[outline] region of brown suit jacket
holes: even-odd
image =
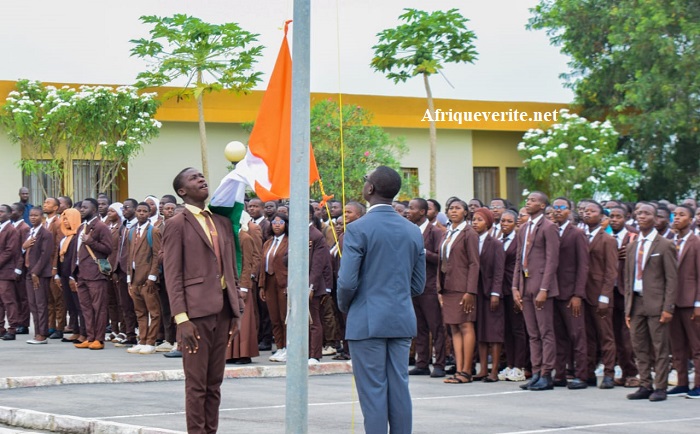
[[[677,272],[676,250],[672,241],[665,238],[658,233],[650,247],[645,242],[645,247],[650,249],[644,266],[642,278],[645,316],[660,316],[662,311],[673,313],[675,308],[676,296],[678,283]],[[627,249],[627,255],[629,259],[626,263],[625,278],[625,315],[630,317],[633,300],[633,292],[635,277],[635,260],[640,237],[630,244]]]
[[[170,300],[170,305],[173,316],[186,312],[190,318],[198,318],[217,314],[222,311],[224,299],[218,262],[212,245],[197,219],[189,210],[185,209],[182,213],[168,219],[167,228],[162,239],[164,250],[163,262],[166,287]],[[222,259],[224,279],[229,303],[235,318],[241,317],[243,308],[238,295],[238,285],[235,267],[236,260],[232,225],[229,220],[214,213],[212,219],[218,234],[218,238]]]
[[[285,235],[278,247],[275,256],[269,259],[273,262],[274,274],[278,288],[283,289],[286,293],[287,283],[288,268],[287,265],[288,243],[288,235]],[[270,237],[264,244],[260,264],[260,269],[258,273],[258,282],[260,287],[264,287],[266,279],[269,277],[265,271],[266,257],[274,242],[274,237]]]
[[[54,250],[51,257],[51,267],[57,267],[59,250],[59,245],[60,241],[63,237],[63,234],[61,230],[61,220],[60,215],[56,215],[56,216],[52,221],[48,228],[52,235],[54,242]]]
[[[518,238],[516,233],[504,253],[504,274],[502,286],[502,294],[505,296],[512,296],[512,285],[513,275],[515,268],[516,259],[518,248]],[[499,242],[503,242],[499,240]]]
[[[81,243],[79,250],[75,253],[79,261],[79,265],[73,264],[72,275],[75,276],[77,271],[81,279],[90,281],[101,280],[106,280],[109,278],[100,272],[97,264],[92,258],[85,245],[90,246],[96,258],[101,259],[106,259],[111,254],[112,248],[112,242],[110,230],[98,217],[93,220],[87,227],[83,223],[79,228],[75,236],[78,238],[84,233],[89,234],[91,239],[89,243]],[[78,244],[76,241],[76,249],[78,249]]]
[[[524,279],[524,273],[522,269],[523,253],[526,243],[527,223],[522,226],[517,235],[519,240],[516,262],[516,269],[513,275],[513,287],[519,289],[523,295],[536,296],[540,289],[548,289],[547,298],[555,297],[559,294],[557,278],[557,271],[559,259],[559,238],[557,226],[543,216],[535,226],[532,245],[528,250],[528,259],[529,277]]]
[[[250,221],[248,231],[239,231],[239,243],[241,248],[242,262],[239,284],[241,288],[252,290],[254,285],[254,278],[256,278],[260,267],[262,243],[257,239],[261,235],[255,231],[250,231],[253,224],[259,233],[259,227]]]
[[[309,284],[313,286],[314,297],[319,297],[327,294],[326,289],[331,289],[333,285],[333,274],[331,264],[331,255],[324,236],[317,228],[310,225],[309,230]]]
[[[683,308],[693,307],[695,302],[700,300],[700,238],[691,233],[686,241],[682,252],[678,262],[678,283],[676,301],[677,306]]]
[[[468,224],[457,236],[452,244],[449,256],[446,265],[446,273],[441,271],[442,263],[442,259],[438,257],[438,292],[449,292],[470,293],[475,295],[478,293],[479,271],[479,266],[478,235]],[[440,247],[450,232],[446,231],[441,240]]]
[[[617,249],[617,244],[614,238],[608,234],[601,228],[589,244],[589,266],[588,279],[586,285],[586,296],[589,303],[593,306],[598,306],[598,297],[602,295],[609,298],[609,306],[612,307],[614,298],[614,284],[617,273],[618,260]]]
[[[119,259],[121,235],[123,225],[120,221],[114,228],[110,228],[109,227],[112,241],[112,251],[108,258],[109,263],[112,267],[113,272],[117,270],[117,266],[119,265]]]
[[[137,234],[138,224],[132,227],[127,236],[127,248],[129,252],[128,269],[127,275],[130,276],[130,281],[132,286],[139,286],[145,284],[150,274],[159,277],[159,260],[158,255],[161,249],[161,232],[149,222],[141,237],[137,239]],[[152,246],[149,246],[147,232],[149,227],[151,227]]]
[[[21,259],[21,243],[18,230],[9,222],[0,233],[0,280],[10,280],[14,281],[16,277],[15,268],[17,268],[17,264]]]
[[[589,271],[589,261],[588,240],[586,234],[580,229],[569,223],[560,238],[559,259],[559,264],[557,270],[557,278],[559,293],[556,300],[569,301],[574,295],[582,299],[586,299],[586,283]]]
[[[498,293],[502,298],[502,285],[504,269],[504,262],[505,254],[502,243],[489,235],[485,238],[480,256],[479,269],[480,269],[479,278],[479,286],[482,296],[490,298],[491,293]]]
[[[426,252],[426,282],[423,294],[437,294],[437,280],[439,256],[439,251],[445,230],[429,223],[423,233],[424,248]]]
[[[616,284],[619,293],[624,296],[625,290],[625,267],[626,259],[619,259],[619,251],[624,248],[626,257],[626,248],[631,242],[635,240],[638,235],[638,232],[632,232],[627,228],[628,231],[625,235],[622,241],[622,245],[618,251],[618,276]],[[632,228],[633,229],[636,231],[636,229]]]
[[[25,252],[25,257],[28,257],[29,264],[28,275],[36,274],[38,277],[47,278],[52,277],[52,263],[55,245],[53,233],[52,233],[42,225],[35,235],[35,244]]]
[[[20,224],[16,227],[19,237],[20,241],[18,246],[19,252],[17,256],[17,262],[16,269],[22,270],[25,274],[24,265],[24,256],[21,251],[21,247],[24,242],[28,238],[31,227],[27,223],[20,219]]]
[[[129,269],[128,260],[129,253],[128,244],[128,230],[126,224],[122,223],[119,233],[119,244],[116,259],[117,264],[118,268],[114,268],[119,270],[124,273],[127,273]]]

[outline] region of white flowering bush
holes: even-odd
[[[609,197],[631,201],[636,200],[636,191],[641,176],[631,165],[626,155],[617,150],[618,134],[610,122],[591,122],[563,108],[560,113],[561,122],[553,125],[548,130],[532,129],[525,133],[517,148],[525,166],[521,171],[521,181],[531,190],[541,190],[551,197],[564,196],[576,201],[584,198],[599,197]]]

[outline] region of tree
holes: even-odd
[[[213,24],[207,23],[198,18],[182,14],[176,14],[171,17],[145,16],[139,17],[143,23],[154,25],[150,32],[150,39],[131,40],[135,45],[131,51],[132,56],[144,58],[153,63],[148,70],[137,74],[137,86],[141,88],[146,87],[160,87],[179,79],[186,80],[185,87],[166,94],[166,98],[175,96],[179,98],[194,97],[197,103],[203,175],[208,179],[208,164],[206,134],[203,107],[203,94],[224,89],[245,93],[252,89],[259,80],[261,73],[252,71],[252,67],[261,53],[263,46],[255,44],[259,35],[244,30],[237,23]]]
[[[418,75],[422,75],[427,97],[428,110],[433,114],[435,113],[433,98],[429,82],[429,76],[440,72],[446,63],[473,63],[476,59],[477,53],[473,42],[476,38],[475,34],[466,28],[466,24],[469,20],[461,15],[456,8],[445,11],[436,11],[431,13],[414,9],[406,8],[398,18],[406,23],[391,29],[386,29],[377,34],[378,42],[374,47],[374,57],[371,62],[371,67],[375,70],[383,73],[396,84]],[[436,128],[433,116],[429,121],[430,147],[430,196],[434,197],[436,190],[436,149],[437,145]]]
[[[562,76],[574,91],[583,116],[600,119],[607,116],[624,135],[619,146],[629,155],[634,166],[644,174],[639,187],[640,198],[663,198],[677,200],[685,194],[700,191],[700,160],[696,157],[700,152],[700,131],[697,126],[700,119],[700,83],[697,73],[700,68],[700,25],[700,0],[683,1],[619,0],[612,2],[604,0],[542,0],[534,9],[529,25],[533,29],[545,29],[553,44],[560,46],[563,52],[571,57],[571,71]]]
[[[518,144],[518,149],[525,165],[521,172],[521,180],[529,189],[542,191],[550,197],[564,196],[576,202],[584,198],[607,197],[630,201],[637,200],[635,191],[641,176],[632,166],[626,155],[617,149],[618,134],[608,121],[601,123],[597,121],[591,122],[564,109],[561,113],[561,123],[555,124],[545,131],[533,128],[524,134],[522,142]]]

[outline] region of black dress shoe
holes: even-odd
[[[553,381],[553,386],[556,387],[567,387],[568,384],[566,379],[558,379]]]
[[[24,335],[29,333],[28,327],[20,326],[16,328],[16,333],[14,334]]]
[[[536,374],[533,374],[529,381],[519,386],[522,390],[528,390],[530,386],[534,384],[540,380],[540,374],[538,373],[534,373]]]
[[[637,391],[627,395],[627,399],[632,400],[638,400],[649,399],[653,392],[654,392],[652,389],[641,386]]]
[[[252,361],[253,360],[249,357],[241,357],[243,358],[239,358],[234,361],[234,364],[242,364],[240,365],[246,364],[250,364]]]
[[[270,351],[272,347],[271,348],[271,343],[260,342],[258,347],[259,351]]]
[[[591,387],[597,387],[597,377],[590,377],[586,380],[586,384]]]
[[[604,377],[599,387],[601,389],[613,389],[615,386],[614,382],[614,378],[610,377]]]
[[[181,358],[182,356],[182,352],[178,350],[171,350],[171,351],[164,353],[163,354],[164,357],[169,358]]]
[[[446,376],[445,370],[441,368],[437,367],[434,367],[432,372],[430,375],[431,378],[441,378]]]
[[[569,382],[567,388],[571,390],[580,390],[588,388],[588,384],[580,379],[576,378],[575,378]]]
[[[50,333],[49,339],[62,339],[63,337],[63,333],[64,332],[56,330],[58,331],[54,331],[51,335]]]
[[[648,397],[649,401],[654,402],[663,401],[667,399],[667,393],[666,389],[657,389]]]
[[[415,367],[411,369],[410,369],[408,373],[410,375],[430,375],[431,373],[429,368],[421,368]]]
[[[408,361],[409,366],[414,366],[415,364],[415,358],[413,357],[409,357],[409,363]]]
[[[536,391],[553,390],[553,382],[551,374],[545,374],[540,377],[538,381],[529,386],[528,390],[532,391]]]
[[[12,340],[16,340],[15,334],[12,334],[8,332],[7,332],[2,336],[2,340],[8,341]]]

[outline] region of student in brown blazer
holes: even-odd
[[[18,309],[15,291],[15,285],[16,275],[15,271],[21,252],[20,247],[21,243],[18,232],[10,221],[11,209],[7,204],[1,204],[0,209],[0,303],[4,308],[9,323],[7,329],[5,326],[5,320],[4,315],[0,316],[0,339],[5,340],[15,340],[16,326],[19,320],[18,315]]]
[[[186,412],[187,429],[189,433],[215,433],[218,427],[218,416],[221,399],[220,388],[224,373],[226,347],[238,331],[243,307],[239,300],[235,267],[236,263],[234,241],[231,222],[222,216],[210,214],[205,208],[205,202],[208,196],[208,185],[201,172],[191,167],[180,172],[173,181],[173,188],[185,204],[185,210],[168,221],[168,226],[163,239],[164,249],[163,263],[167,289],[169,293],[171,309],[174,315],[183,358],[185,378]]]
[[[490,235],[493,223],[494,215],[488,208],[483,207],[475,210],[472,225],[479,238],[479,292],[477,296],[477,337],[479,349],[480,370],[474,380],[481,378],[484,382],[495,382],[499,380],[498,373],[502,345],[504,341],[505,327],[504,306],[502,302],[502,284],[504,269],[504,251],[500,242]],[[488,369],[489,346],[491,350],[492,368],[489,376]]]
[[[624,300],[625,282],[625,265],[627,258],[626,251],[629,244],[637,238],[638,232],[626,224],[629,214],[628,208],[623,205],[613,205],[609,210],[610,227],[618,248],[618,271],[613,299],[613,329],[615,337],[615,343],[617,354],[617,363],[622,371],[622,377],[615,380],[615,385],[627,387],[639,387],[638,371],[634,359],[629,329],[625,323],[625,304]]]
[[[40,208],[35,207],[30,210],[29,220],[32,226],[28,237],[24,242],[22,248],[24,252],[25,264],[27,271],[25,284],[34,325],[35,335],[33,339],[27,341],[28,344],[46,344],[49,334],[49,323],[48,319],[49,307],[49,287],[52,276],[52,266],[51,262],[54,249],[54,236],[43,224],[43,214]]]
[[[668,391],[668,396],[689,396],[693,398],[700,398],[700,379],[697,374],[692,393],[689,386],[688,369],[688,360],[692,360],[696,369],[700,366],[700,239],[693,234],[690,227],[695,211],[688,205],[680,205],[675,209],[673,225],[676,232],[674,242],[676,246],[678,261],[678,284],[675,313],[670,324],[671,347],[673,358],[673,366],[678,375],[678,385]]]
[[[553,388],[552,372],[556,358],[556,342],[553,323],[554,298],[559,294],[556,274],[559,260],[559,238],[556,225],[544,217],[544,211],[548,203],[548,197],[543,192],[533,192],[527,197],[526,206],[530,221],[522,225],[518,234],[519,246],[513,280],[513,297],[517,307],[523,311],[530,341],[530,353],[533,375],[529,382],[519,387],[531,390],[549,390]]]
[[[287,294],[287,262],[286,258],[288,246],[288,218],[284,215],[275,215],[271,221],[273,236],[264,243],[259,274],[260,298],[267,303],[275,345],[277,350],[270,358],[271,361],[286,362],[286,328]]]
[[[477,318],[476,309],[476,300],[478,292],[479,266],[479,242],[477,234],[467,223],[468,209],[464,201],[457,199],[450,203],[447,214],[451,221],[440,245],[438,264],[438,290],[443,308],[444,323],[450,326],[456,362],[456,372],[453,377],[445,379],[445,383],[456,384],[472,382],[471,373],[476,337],[474,324]]]
[[[614,372],[616,352],[612,318],[614,298],[614,283],[617,276],[618,258],[616,241],[601,227],[601,222],[604,215],[603,208],[599,203],[590,199],[585,207],[584,220],[587,226],[587,233],[589,240],[589,269],[586,287],[586,333],[588,344],[588,379],[595,378],[595,370],[598,363],[598,349],[604,366],[604,377],[599,387],[603,389],[614,389]]]
[[[640,374],[640,388],[634,393],[627,395],[628,399],[648,399],[652,401],[665,401],[669,369],[668,357],[670,350],[669,326],[675,310],[677,283],[677,268],[676,251],[673,242],[661,236],[655,229],[655,209],[651,204],[643,203],[638,206],[636,215],[640,230],[640,236],[628,246],[625,276],[625,307],[626,321],[631,331],[632,345],[635,353]],[[652,389],[651,367],[655,370],[654,385],[656,390]]]
[[[111,283],[109,287],[108,316],[109,325],[111,332],[106,340],[116,343],[121,340],[120,334],[126,338],[124,331],[120,329],[124,322],[118,300],[118,291],[117,276],[115,272],[119,251],[120,232],[123,218],[121,212],[122,205],[119,201],[109,204],[104,222],[110,230],[112,242],[112,253],[109,255],[108,260],[112,268]]]
[[[82,312],[86,323],[87,335],[87,340],[80,344],[75,344],[76,348],[88,348],[92,350],[100,350],[104,348],[104,334],[107,324],[108,292],[109,278],[100,272],[97,264],[87,248],[89,247],[97,259],[106,259],[112,251],[111,235],[107,226],[98,217],[96,199],[88,198],[82,201],[80,211],[83,222],[76,235],[78,239],[76,246],[76,262],[73,266],[72,275],[77,282],[77,288]]]
[[[16,202],[11,205],[12,212],[10,216],[10,220],[19,233],[20,238],[20,242],[18,246],[17,265],[15,270],[16,276],[15,289],[18,313],[17,334],[28,334],[30,322],[30,312],[26,287],[25,277],[26,271],[24,268],[24,257],[21,251],[21,245],[28,237],[30,226],[24,221],[23,217],[25,206],[20,202]]]
[[[429,202],[421,198],[414,198],[409,202],[408,211],[408,218],[421,229],[424,245],[426,260],[426,281],[423,294],[412,298],[417,320],[417,335],[415,339],[415,367],[409,371],[409,375],[430,375],[434,378],[440,378],[445,376],[445,330],[441,308],[437,293],[437,269],[440,246],[444,233],[443,229],[430,223],[427,217]],[[432,361],[433,351],[435,355],[432,374],[429,367]]]
[[[131,347],[126,351],[132,354],[152,354],[156,352],[156,338],[159,331],[162,319],[161,304],[159,294],[159,265],[158,254],[161,249],[161,232],[154,227],[150,219],[150,205],[146,202],[140,202],[136,209],[137,224],[129,230],[127,241],[129,254],[127,280],[138,323],[139,335],[138,345]]]
[[[321,226],[320,221],[315,215],[313,206],[309,204],[309,283],[310,287],[309,300],[309,308],[311,319],[309,327],[309,365],[315,365],[322,358],[324,336],[321,312],[321,300],[330,296],[333,284],[333,273],[331,265],[331,255],[325,239],[319,228]]]
[[[51,266],[52,274],[49,287],[48,319],[49,327],[50,339],[62,339],[64,330],[66,326],[66,314],[67,312],[60,281],[57,274],[58,244],[63,236],[61,230],[60,217],[58,211],[60,207],[60,203],[58,199],[53,197],[47,197],[44,202],[42,208],[46,218],[43,226],[50,231],[54,240],[54,249],[51,258]]]
[[[87,333],[85,321],[83,316],[77,291],[77,282],[71,277],[73,267],[76,260],[75,255],[76,251],[77,239],[76,234],[81,224],[81,218],[80,213],[77,209],[69,208],[64,211],[61,216],[62,230],[63,237],[59,243],[58,270],[64,293],[64,299],[68,308],[71,318],[70,324],[73,330],[72,336],[62,338],[62,342],[81,343],[87,341]]]
[[[588,364],[588,352],[586,336],[586,320],[585,313],[586,285],[589,269],[589,257],[587,237],[585,233],[574,225],[571,220],[572,202],[562,196],[553,201],[553,218],[557,225],[560,238],[559,259],[559,265],[557,271],[557,280],[559,293],[554,302],[554,321],[557,351],[555,367],[556,373],[553,385],[561,387],[565,386],[573,390],[584,389],[588,387],[587,381],[589,377],[587,370]],[[572,359],[574,363],[573,367],[576,377],[568,384],[566,377],[566,366]]]
[[[258,347],[260,351],[266,351],[271,349],[272,335],[272,326],[267,305],[261,298],[257,297],[250,302],[257,304],[258,320]],[[270,222],[265,216],[263,212],[264,204],[259,198],[252,198],[248,203],[246,208],[248,213],[251,217],[253,222],[260,227],[262,238],[262,243],[265,243],[272,235]],[[257,282],[260,289],[263,287]]]

